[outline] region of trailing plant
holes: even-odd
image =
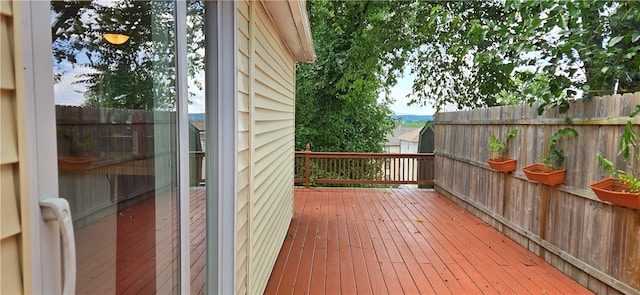
[[[637,147],[639,137],[633,128],[632,121],[628,121],[620,138],[618,156],[621,156],[626,166],[627,170],[617,169],[614,164],[599,153],[597,154],[598,164],[599,168],[612,177],[616,177],[621,181],[629,186],[629,192],[636,193],[640,192],[640,179],[635,168],[640,168],[632,166],[634,157],[637,164],[640,160],[640,152]],[[640,112],[640,105],[636,105],[636,109],[629,117],[633,117]]]
[[[493,134],[488,137],[488,145],[484,148],[489,154],[489,159],[494,161],[502,159],[506,157],[508,153],[509,148],[508,147],[508,143],[509,139],[517,135],[517,129],[514,129],[504,135],[504,139],[502,142]]]
[[[559,130],[554,133],[549,139],[549,147],[548,154],[540,158],[541,162],[548,168],[552,170],[558,170],[563,164],[565,159],[565,155],[563,150],[558,147],[558,142],[560,138],[565,137],[571,137],[578,136],[578,132],[576,130],[567,127]]]

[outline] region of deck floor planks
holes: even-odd
[[[451,250],[451,248],[445,238],[444,240],[439,232],[424,225],[424,220],[420,223],[418,223],[417,228],[420,231],[420,235],[427,234],[427,237],[424,239],[425,243],[422,248],[429,246],[433,251],[434,255],[430,257],[430,260],[435,267],[447,288],[451,290],[455,294],[465,293],[470,291],[472,286],[463,286],[454,272],[452,272],[450,266],[458,263],[456,256],[456,252]]]
[[[296,188],[295,202],[303,202],[300,196],[324,198],[321,202],[316,224],[326,223],[327,233],[327,261],[324,267],[315,267],[320,259],[314,255],[313,270],[321,269],[326,275],[326,287],[330,289],[332,285],[328,275],[339,273],[342,279],[352,277],[352,283],[342,290],[342,294],[353,290],[354,284],[358,294],[407,294],[411,293],[436,294],[470,294],[539,293],[544,290],[550,293],[572,293],[589,294],[589,291],[547,264],[543,260],[493,229],[447,199],[430,190],[362,189],[334,188]],[[330,244],[343,247],[347,242],[350,247],[350,255],[340,254],[353,264],[364,263],[364,266],[351,265],[346,267],[342,260],[338,261],[338,268],[332,268]],[[314,288],[309,288],[310,294],[339,294],[341,290],[319,289],[314,284]],[[293,289],[282,284],[274,293],[270,287],[265,294],[289,294]],[[366,276],[371,284],[370,293],[363,291],[359,286],[366,280],[358,276]],[[298,255],[292,246],[289,250],[281,252],[279,259],[291,260],[285,254]],[[374,275],[378,281],[381,275],[385,288],[381,290],[380,285],[373,287]],[[296,214],[309,212],[307,208],[296,206]],[[270,282],[281,275],[274,270]],[[343,208],[321,208],[332,204]],[[316,235],[322,232],[322,225],[318,225]],[[343,274],[360,269],[359,274]],[[331,235],[331,228],[335,228],[335,236]],[[324,241],[313,245],[322,247]],[[338,240],[332,244],[331,238]],[[340,281],[341,288],[345,283]],[[292,222],[291,233],[294,227]]]
[[[340,273],[343,269],[340,269],[339,246],[338,224],[337,219],[338,214],[337,209],[339,199],[334,197],[328,190],[325,195],[328,199],[329,209],[329,213],[327,221],[328,228],[327,241],[327,258],[326,267],[323,271],[326,275],[325,282],[326,294],[339,294],[341,287],[341,277]],[[313,292],[317,292],[315,288]],[[319,291],[322,289],[316,289]]]
[[[490,251],[495,254],[490,256],[497,259],[497,261],[501,261],[507,257],[514,263],[520,263],[526,266],[536,266],[545,264],[543,260],[527,250],[521,247],[517,247],[515,242],[503,236],[499,243],[494,243]],[[543,275],[546,279],[534,284],[531,280],[516,280],[518,284],[522,284],[525,291],[537,290],[539,289],[548,292],[558,292],[560,293],[575,292],[574,287],[562,288],[559,289],[551,284],[546,283],[549,280],[556,280],[556,276]],[[525,272],[515,267],[513,272],[506,273],[517,273],[518,276],[530,277],[532,276],[542,278],[537,273],[542,272],[546,274],[549,269],[561,275],[558,277],[567,277],[560,274],[560,272],[552,268],[546,269],[538,267],[529,267]],[[496,231],[490,227],[482,225],[481,230],[468,231],[473,235],[476,235],[480,241],[489,237],[495,237],[496,235],[487,234]],[[471,220],[475,218],[469,214],[465,215],[460,215],[460,218],[465,218]],[[517,292],[521,291],[517,289],[513,290]],[[508,251],[514,249],[517,251]],[[563,287],[563,284],[558,285]],[[576,283],[569,279],[571,282]],[[509,247],[503,247],[507,245]],[[503,279],[506,277],[500,277]]]
[[[328,255],[328,229],[329,207],[328,201],[330,200],[326,196],[320,195],[322,206],[321,205],[316,229],[315,246],[316,248],[313,260],[313,266],[311,276],[311,281],[309,285],[309,290],[316,290],[320,289],[324,290],[326,287],[326,263]]]
[[[413,216],[407,216],[404,211],[404,205],[399,206],[389,206],[388,215],[396,222],[393,222],[396,226],[397,235],[394,235],[394,239],[404,258],[407,267],[418,291],[423,294],[435,292],[420,265],[426,263],[430,262],[427,256],[422,250],[425,245],[415,237],[420,237],[420,233],[414,223],[419,223],[423,221]],[[393,265],[397,268],[396,264]]]
[[[449,270],[454,274],[456,278],[467,291],[470,292],[475,288],[482,291],[498,293],[485,278],[481,274],[479,271],[472,271],[460,272],[460,266],[457,264],[467,264],[466,269],[473,269],[473,265],[470,260],[459,259],[457,263],[448,265]],[[424,215],[415,208],[416,201],[409,198],[404,194],[401,193],[407,190],[398,190],[393,193],[400,201],[404,202],[405,205],[402,212],[407,220],[415,220],[417,225],[415,229],[419,232],[413,238],[420,237],[421,233],[418,228],[426,220],[430,220],[422,215]],[[456,251],[460,251],[460,247],[457,245],[469,245],[468,241],[464,242],[459,240],[455,241],[452,240],[452,247],[456,247]],[[473,253],[460,253],[464,257],[469,258],[469,255],[473,255]],[[450,235],[455,238],[456,238],[456,235]],[[433,226],[433,222],[429,225]],[[476,265],[482,265],[481,263]]]
[[[344,193],[339,196],[336,196],[338,202],[336,208],[338,239],[339,268],[340,278],[340,290],[341,294],[355,294],[357,293],[353,263],[354,261],[351,253],[347,219],[345,206]]]
[[[377,263],[383,278],[383,281],[386,287],[383,291],[385,291],[389,294],[396,294],[402,292],[402,288],[400,282],[391,262],[391,259],[387,248],[384,243],[384,239],[381,233],[380,229],[384,222],[379,214],[368,205],[375,197],[363,191],[358,198],[358,202],[364,215],[369,217],[365,219],[365,223],[376,256],[368,259],[375,259],[375,263]]]
[[[280,287],[295,289],[299,279],[297,275],[299,270],[303,247],[308,234],[309,229],[313,221],[311,217],[313,209],[309,206],[306,206],[308,202],[307,200],[303,200],[304,204],[302,208],[301,213],[298,217],[299,219],[298,229],[292,233],[293,237],[293,241],[289,258],[284,267],[279,288]]]
[[[368,250],[365,247],[362,239],[366,238],[366,236],[361,237],[358,229],[359,225],[359,221],[355,216],[357,208],[356,208],[354,191],[350,190],[344,197],[345,213],[345,218],[347,223],[350,245],[349,249],[351,253],[353,264],[352,263],[355,279],[356,289],[356,293],[361,294],[372,294],[372,288],[369,276],[365,254]]]
[[[491,293],[527,293],[527,289],[523,288],[516,280],[510,280],[510,275],[505,270],[498,267],[487,267],[494,264],[491,256],[499,256],[499,254],[495,253],[484,247],[483,243],[469,234],[475,231],[478,225],[472,223],[464,227],[450,225],[447,229],[449,232],[446,239],[450,240],[452,247],[456,247],[464,259],[458,260],[468,264],[466,269],[474,269],[474,271],[467,271],[467,274],[481,291]],[[496,281],[490,281],[491,277],[496,278],[496,274],[500,274],[500,282],[508,281],[510,286],[516,286],[516,288],[507,288],[505,284],[495,284]],[[408,193],[405,189],[403,196],[407,198],[406,200],[414,204],[418,204],[413,193]],[[456,214],[439,216],[442,210],[435,210],[434,215],[440,218],[458,218]],[[420,210],[417,206],[412,206],[407,209],[417,215]],[[492,275],[485,275],[485,271],[491,271]]]
[[[465,290],[456,280],[454,276],[447,267],[447,263],[441,259],[446,256],[445,259],[449,260],[448,264],[454,263],[454,260],[450,258],[448,254],[441,251],[435,256],[431,256],[430,260],[435,267],[438,274],[438,277],[442,279],[442,283],[444,283],[448,290],[450,290],[455,294],[459,294]],[[423,246],[431,246],[433,245],[428,243]],[[370,202],[374,203],[377,201],[374,199]],[[380,208],[376,204],[371,206]],[[384,195],[388,196],[391,194],[386,194]]]
[[[322,201],[326,198],[318,197],[310,197],[307,201],[307,206],[309,209],[310,217],[308,221],[308,226],[304,240],[300,257],[298,262],[298,266],[295,283],[294,294],[308,294],[312,276],[312,272],[315,254],[318,249],[317,240],[318,227],[320,226],[319,219],[320,221],[320,210],[322,207]]]
[[[372,217],[377,218],[376,224],[380,238],[383,242],[380,249],[376,251],[384,252],[385,251],[382,247],[386,248],[387,253],[394,253],[387,257],[379,260],[380,265],[385,271],[385,278],[389,277],[392,281],[393,289],[389,289],[390,294],[402,292],[407,293],[417,293],[418,291],[414,281],[405,265],[405,259],[402,254],[402,248],[401,239],[396,235],[397,229],[394,224],[393,218],[383,206],[370,206],[371,202],[379,197],[375,195],[370,195],[371,198],[368,201],[368,205],[371,211]],[[386,202],[384,195],[381,201]],[[406,259],[411,259],[408,255]]]
[[[504,280],[510,276],[501,276],[502,282],[510,282],[509,286],[516,292],[531,292],[531,290],[543,290],[554,293],[574,293],[582,287],[579,284],[544,262],[543,260],[511,240],[506,237],[501,235],[491,227],[482,223],[476,223],[480,220],[470,214],[466,213],[458,215],[460,219],[466,219],[471,223],[476,222],[473,231],[469,230],[468,234],[472,235],[477,237],[478,241],[485,243],[493,254],[488,256],[494,260],[500,262],[507,258],[516,263],[520,263],[525,266],[528,266],[524,272],[520,268],[516,268],[512,271],[504,271],[507,275],[516,273],[518,277],[537,277],[540,282],[534,283],[530,280],[523,280],[516,278],[509,280]],[[548,284],[548,280],[557,281],[556,284]],[[522,284],[522,289],[515,289],[513,287]],[[466,236],[464,233],[455,236]],[[504,261],[501,265],[505,266]],[[562,277],[564,280],[557,279]],[[542,276],[538,275],[542,272]]]
[[[377,293],[386,292],[386,286],[380,265],[377,258],[378,258],[367,224],[367,222],[372,222],[373,220],[370,215],[365,215],[360,200],[362,196],[355,194],[351,194],[351,201],[354,214],[354,220],[356,223],[359,236],[360,236],[364,259],[370,285],[370,289],[372,293]],[[372,259],[373,256],[377,259]]]
[[[483,225],[478,224],[478,219],[466,221],[467,225],[463,227],[459,226],[449,226],[451,239],[455,243],[463,245],[474,245],[474,250],[467,247],[460,247],[459,250],[463,251],[462,255],[472,263],[479,272],[483,272],[486,265],[504,266],[509,264],[502,258],[500,253],[496,252],[481,241],[484,239],[489,239],[493,236],[484,230],[488,227]],[[494,278],[500,278],[501,286],[507,283],[510,287],[511,292],[528,292],[528,289],[523,286],[505,270],[499,267],[494,267],[490,269],[494,274],[490,275]],[[466,217],[471,215],[467,213],[461,213],[458,215],[449,215],[441,217],[443,218],[455,218],[464,221]],[[491,285],[496,281],[490,281]],[[501,274],[497,277],[495,274]],[[476,233],[481,232],[481,234]]]
[[[481,290],[480,286],[489,286],[489,283],[476,271],[469,271],[474,269],[471,263],[467,259],[456,258],[456,263],[447,265],[447,266],[456,279],[467,292],[474,293],[474,289]],[[405,204],[405,208],[401,213],[405,214],[406,218],[410,220],[415,220],[417,225],[418,224],[424,223],[424,219],[429,220],[429,217],[422,217],[422,214],[413,208],[414,201],[407,199],[401,192],[405,190],[394,191],[394,197],[398,199],[398,201]],[[449,239],[450,245],[442,245],[450,248],[450,253],[462,256],[462,258],[466,258],[465,253],[460,253],[460,245],[469,245],[455,240],[455,235],[448,235],[448,237],[452,237],[454,239]],[[465,265],[466,272],[461,272],[460,264]],[[497,292],[489,287],[486,291]],[[434,222],[430,221],[433,227]],[[424,227],[422,224],[417,226]]]

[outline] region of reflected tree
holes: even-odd
[[[168,1],[137,1],[128,0],[111,2],[97,1],[51,1],[53,42],[52,47],[55,66],[54,79],[59,80],[62,75],[73,72],[79,68],[87,68],[82,74],[77,74],[77,83],[86,85],[85,105],[118,108],[172,110],[176,99],[176,68],[174,2]],[[191,43],[189,73],[193,75],[203,68],[203,51],[196,48],[203,48],[204,37],[201,31],[204,13],[204,9],[201,1],[189,1],[187,5],[190,24],[188,32]],[[128,40],[122,44],[110,44],[104,37],[104,33],[115,33],[129,36]]]

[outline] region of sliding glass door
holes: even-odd
[[[176,7],[174,1],[51,1],[56,125],[57,167],[59,195],[69,202],[74,229],[76,256],[76,294],[123,294],[177,293],[179,287],[181,250],[189,247],[181,244],[180,222],[189,222],[189,216],[180,216],[180,190],[189,183],[182,183],[180,174],[190,172],[181,170],[182,152],[179,141],[181,130],[178,123],[181,119],[178,80],[180,55],[177,50]]]

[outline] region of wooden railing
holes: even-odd
[[[295,183],[308,185],[315,184],[379,184],[394,185],[405,184],[432,185],[434,176],[434,155],[430,153],[409,154],[391,153],[356,153],[334,152],[312,152],[307,144],[306,151],[295,153]]]

